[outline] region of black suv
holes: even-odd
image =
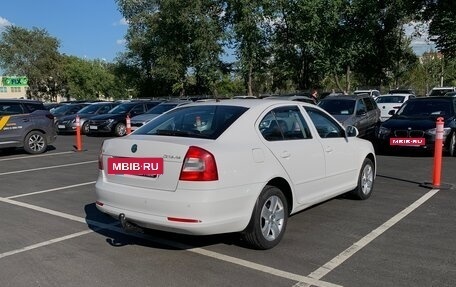
[[[57,136],[54,124],[54,116],[44,107],[43,103],[39,101],[18,99],[0,99],[0,149],[13,149],[19,147],[23,147],[26,152],[32,154],[38,154],[46,151],[48,144],[54,142]]]
[[[381,112],[373,98],[368,94],[359,94],[357,95],[342,95],[328,96],[319,102],[318,105],[336,118],[344,127],[351,126],[355,126],[359,132],[359,137],[370,139],[375,139],[375,132],[380,123],[380,116]]]

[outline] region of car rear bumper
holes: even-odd
[[[179,188],[175,191],[168,191],[148,189],[130,186],[126,186],[108,182],[100,175],[96,184],[97,207],[100,211],[117,218],[123,213],[127,220],[142,227],[177,233],[196,235],[205,235],[238,232],[244,230],[250,220],[251,214],[258,195],[262,189],[262,184],[257,184],[212,190],[184,190]],[[174,217],[179,220],[169,220]],[[181,222],[187,220],[193,222]]]

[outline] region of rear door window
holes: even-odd
[[[297,106],[288,106],[286,107],[282,107],[276,108],[266,114],[266,115],[261,121],[259,125],[259,129],[264,138],[269,141],[287,140],[306,139],[312,138],[309,128]]]

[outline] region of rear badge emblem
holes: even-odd
[[[131,150],[134,154],[137,150],[137,145],[135,144],[133,144],[131,148]]]

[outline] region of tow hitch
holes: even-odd
[[[123,229],[127,232],[130,233],[144,233],[144,229],[135,224],[131,222],[126,219],[125,214],[121,213],[119,216],[119,220]]]

